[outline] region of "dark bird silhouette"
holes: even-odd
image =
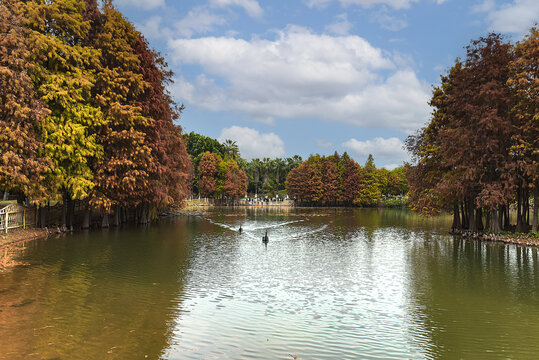
[[[265,243],[267,243],[269,240],[267,228],[265,234],[262,238],[262,241]]]
[[[239,231],[240,235],[242,232],[242,227],[240,224]]]

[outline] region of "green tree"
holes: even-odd
[[[380,180],[378,176],[377,170],[375,166],[373,157],[370,153],[361,173],[360,188],[357,196],[354,200],[354,204],[365,206],[376,206],[381,197],[381,191]]]
[[[95,185],[90,165],[103,156],[103,149],[97,138],[97,133],[105,123],[101,110],[92,102],[92,91],[96,82],[96,69],[99,64],[99,51],[87,45],[90,22],[84,20],[85,7],[83,2],[70,0],[56,0],[51,2],[37,1],[28,1],[20,8],[29,31],[28,36],[33,49],[32,60],[35,65],[32,72],[37,94],[50,111],[49,115],[41,122],[41,134],[44,145],[44,155],[51,159],[56,183],[64,195],[64,200],[85,198]]]
[[[222,144],[223,146],[224,156],[232,159],[236,162],[240,157],[239,148],[236,142],[229,139],[228,139]]]

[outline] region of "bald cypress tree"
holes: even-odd
[[[97,138],[97,133],[105,123],[100,108],[93,103],[93,88],[96,83],[96,70],[99,65],[99,51],[88,45],[88,36],[91,23],[85,19],[85,2],[71,0],[39,1],[23,1],[20,9],[25,21],[24,25],[28,28],[28,40],[33,50],[31,59],[34,64],[32,76],[37,95],[50,111],[42,122],[40,131],[44,147],[44,155],[50,159],[53,165],[54,182],[57,186],[58,193],[51,192],[50,197],[62,200],[64,208],[61,224],[66,224],[66,205],[71,205],[71,200],[86,198],[95,185],[90,164],[103,156],[103,148]]]
[[[539,77],[539,30],[534,27],[526,37],[515,46],[515,56],[510,65],[510,77],[508,82],[515,97],[515,104],[513,111],[515,126],[517,130],[513,137],[514,142],[512,150],[518,158],[518,165],[522,175],[532,187],[534,201],[532,227],[533,231],[538,231],[539,171],[539,87],[538,81]],[[525,223],[521,219],[521,224]]]
[[[31,62],[31,48],[29,44],[29,31],[20,24],[28,22],[17,14],[20,10],[22,3],[18,2],[0,3],[0,154],[0,190],[18,193],[28,197],[31,202],[44,203],[52,188],[51,175],[52,163],[42,153],[43,144],[40,134],[40,129],[48,111],[43,102],[38,99],[30,74],[35,70],[34,66]]]
[[[95,164],[94,168],[96,185],[91,195],[90,203],[93,208],[111,211],[113,205],[136,207],[142,204],[150,195],[149,187],[151,166],[154,166],[150,147],[146,143],[146,132],[153,119],[143,115],[139,100],[148,85],[140,71],[140,61],[133,49],[138,40],[138,36],[132,25],[112,5],[110,1],[104,1],[103,12],[100,21],[100,28],[93,43],[94,47],[100,51],[100,67],[96,82],[96,101],[102,111],[105,122],[99,134],[99,141],[104,150],[104,154]]]
[[[154,207],[163,207],[173,205],[181,205],[189,192],[188,186],[192,171],[192,164],[187,153],[181,127],[174,124],[174,120],[178,119],[184,106],[177,107],[164,87],[171,82],[172,72],[168,70],[165,60],[156,52],[150,49],[148,44],[142,34],[138,33],[137,41],[134,45],[134,50],[139,59],[139,70],[147,85],[139,98],[143,116],[153,119],[146,128],[145,144],[151,149],[153,163],[149,170],[149,190],[151,194],[147,200]]]

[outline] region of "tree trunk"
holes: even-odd
[[[82,229],[89,229],[90,225],[90,210],[86,208],[83,213]]]
[[[508,230],[510,227],[509,209],[510,205],[508,204],[503,206],[503,228],[504,230]]]
[[[474,202],[472,198],[470,198],[468,203],[469,219],[469,227],[472,232],[477,232],[477,224],[475,220],[474,213]]]
[[[66,214],[66,219],[65,226],[66,224],[66,229],[70,229],[71,225],[72,227],[71,210],[70,212],[71,205],[71,201],[72,203],[70,196],[67,196],[65,200]]]
[[[3,201],[7,201],[9,198],[9,192],[7,191],[5,191],[3,195]]]
[[[539,224],[538,223],[538,209],[539,191],[538,186],[539,188],[539,180],[535,182],[535,183],[533,195],[534,199],[533,202],[533,218],[532,231],[537,232]]]
[[[486,217],[486,221],[485,228],[483,229],[487,229],[489,232],[491,229],[491,224],[492,218],[491,220],[492,215],[492,211],[491,210],[487,210]]]
[[[529,197],[529,188],[527,185],[525,191],[524,196],[524,214],[523,218],[524,224],[524,228],[525,232],[528,232],[530,228],[530,224]]]
[[[121,206],[117,205],[113,216],[112,225],[114,227],[118,227],[120,224],[120,207]]]
[[[40,207],[39,210],[39,227],[43,228],[48,226],[48,222],[47,215],[48,211],[47,207]]]
[[[71,230],[73,229],[74,217],[74,200],[72,199],[68,196],[67,201],[67,227],[70,231]]]
[[[127,209],[124,207],[120,207],[121,217],[121,223],[124,224],[128,222],[128,216]]]
[[[139,210],[138,223],[141,224],[146,224],[148,215],[147,214],[147,209],[146,204],[142,204],[139,206]]]
[[[468,229],[468,221],[466,213],[466,209],[465,206],[466,200],[465,200],[461,202],[461,207],[460,205],[462,217],[462,228],[460,229],[464,230]]]
[[[516,228],[517,232],[521,232],[523,231],[522,212],[521,210],[522,206],[522,183],[519,179],[519,183],[517,193],[517,219]]]
[[[101,226],[101,228],[109,228],[109,224],[108,215],[109,214],[105,213],[103,215]]]
[[[490,231],[494,234],[500,233],[499,232],[499,225],[500,223],[497,209],[494,209],[490,212],[491,216],[490,227]]]
[[[456,202],[454,203],[453,216],[453,220],[452,231],[454,232],[459,229],[461,228],[461,226],[459,210],[458,202]]]
[[[476,210],[476,217],[475,215],[476,223],[476,231],[483,231],[484,229],[483,225],[482,212],[482,208],[480,208]]]
[[[61,216],[61,226],[62,228],[66,228],[67,216],[67,194],[64,190],[63,195],[62,211]]]

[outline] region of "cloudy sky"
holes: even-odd
[[[509,40],[516,41],[539,19],[539,0],[116,0],[115,4],[165,57],[175,74],[175,81],[170,90],[176,100],[187,108],[179,122],[186,132],[193,131],[222,140],[231,139],[237,142],[244,158],[285,157],[297,154],[305,158],[314,153],[327,154],[347,152],[363,165],[369,153],[374,155],[376,165],[392,168],[409,159],[402,147],[404,138],[429,120],[430,109],[427,104],[432,86],[438,83],[440,74],[450,67],[456,58],[465,56],[464,46],[471,40],[495,31],[505,33]]]

